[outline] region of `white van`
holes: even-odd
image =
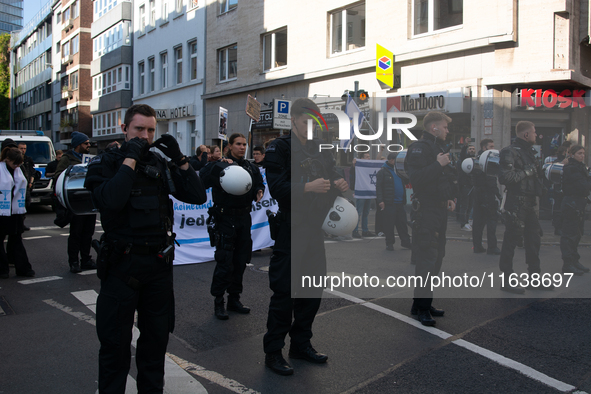
[[[53,192],[53,179],[45,177],[45,169],[48,164],[56,158],[53,144],[51,140],[40,131],[10,130],[0,130],[0,143],[6,139],[9,138],[15,141],[15,143],[25,142],[27,146],[26,155],[32,158],[35,165],[35,169],[40,172],[41,177],[35,180],[33,188],[31,192],[31,203],[38,204],[51,204],[51,196]]]

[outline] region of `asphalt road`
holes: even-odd
[[[290,360],[296,372],[288,378],[275,375],[264,367],[262,345],[270,293],[266,271],[271,250],[253,253],[252,266],[245,271],[243,302],[253,308],[250,316],[231,313],[228,321],[218,321],[213,315],[213,301],[209,289],[214,263],[175,266],[176,328],[169,342],[166,382],[167,393],[383,393],[514,393],[591,392],[591,302],[585,292],[591,287],[591,274],[573,278],[569,287],[550,292],[529,290],[524,297],[500,292],[496,283],[474,294],[436,289],[434,306],[446,309],[445,317],[437,318],[437,328],[423,327],[409,314],[411,290],[400,288],[338,288],[324,300],[315,322],[313,343],[317,350],[329,355],[326,365],[313,365],[300,360]],[[66,247],[68,230],[55,227],[52,222],[55,215],[45,208],[36,208],[26,216],[32,230],[24,234],[26,247],[38,281],[31,283],[15,276],[0,281],[0,394],[67,394],[96,392],[98,343],[94,323],[93,303],[101,285],[93,273],[71,274],[68,269]],[[326,245],[330,274],[350,276],[377,276],[381,286],[389,275],[408,276],[413,274],[409,251],[396,244],[394,252],[386,252],[383,239],[365,239],[358,241],[328,241]],[[443,267],[450,275],[498,273],[498,257],[472,254],[470,242],[449,239]],[[561,264],[559,248],[551,244],[541,246],[543,272],[559,272]],[[526,272],[523,250],[517,249],[515,260],[516,272]],[[589,265],[591,248],[580,248],[582,262]],[[131,378],[136,374],[132,364]]]

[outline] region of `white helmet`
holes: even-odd
[[[499,172],[500,168],[500,159],[498,150],[491,149],[484,152],[480,155],[479,163],[482,170],[484,172],[488,175],[496,176]]]
[[[562,182],[563,166],[565,166],[561,163],[548,163],[543,166],[543,170],[547,179],[553,183],[557,184]]]
[[[461,166],[462,170],[467,174],[471,174],[472,170],[480,168],[480,166],[479,161],[471,157],[464,159]]]
[[[78,164],[69,167],[60,174],[56,182],[56,196],[60,204],[76,215],[85,215],[96,214],[98,211],[94,205],[90,192],[84,186],[86,176],[88,169],[87,164]]]
[[[338,196],[335,200],[325,219],[322,229],[331,235],[340,236],[346,235],[351,233],[357,225],[358,221],[358,214],[356,209],[352,204],[342,197]]]
[[[243,195],[250,191],[252,184],[252,179],[249,173],[239,165],[230,165],[221,171],[219,182],[224,191],[230,194],[238,196]]]

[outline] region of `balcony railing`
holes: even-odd
[[[62,58],[62,62],[63,66],[65,63],[66,65],[73,62],[73,55],[67,55]]]

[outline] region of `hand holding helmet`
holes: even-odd
[[[524,171],[527,177],[534,176],[538,175],[537,174],[537,170],[535,165],[533,164],[528,164],[524,169]]]

